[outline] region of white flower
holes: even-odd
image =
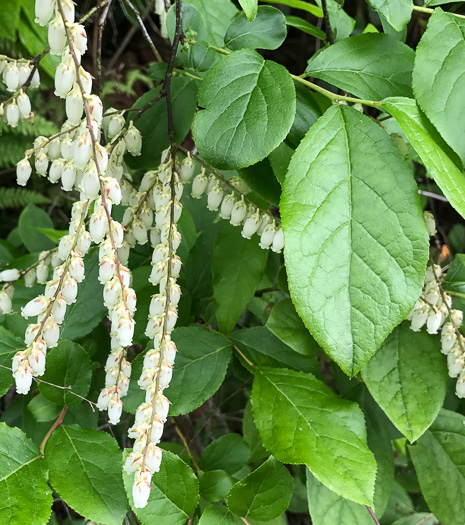
[[[52,164],[49,171],[49,177],[50,182],[55,183],[60,179],[63,171],[63,168],[65,164],[65,160],[63,159],[56,159]]]
[[[0,273],[0,281],[9,282],[18,280],[20,276],[20,271],[17,269],[8,269],[1,272]]]
[[[20,114],[20,116],[24,119],[28,119],[31,113],[31,103],[29,98],[28,95],[21,91],[20,95],[16,98]]]
[[[62,7],[64,15],[66,20],[69,24],[73,24],[75,19],[75,10],[74,1],[72,0],[61,0]]]
[[[61,176],[62,188],[65,191],[71,191],[73,188],[76,180],[77,174],[77,170],[72,159],[64,165]]]
[[[241,233],[242,237],[249,239],[256,233],[261,222],[261,218],[259,212],[257,211],[247,218],[244,223],[243,228]]]
[[[132,345],[132,341],[134,332],[134,320],[127,314],[121,318],[117,331],[118,336],[122,346],[128,346]]]
[[[29,77],[31,70],[29,64],[20,64],[19,67],[19,86],[21,86],[25,84]]]
[[[25,286],[28,288],[32,287],[34,285],[36,277],[36,274],[34,268],[31,268],[30,270],[26,272],[24,276]]]
[[[6,114],[7,124],[13,128],[17,127],[17,125],[19,121],[20,115],[19,108],[15,101],[11,102],[6,108]]]
[[[79,86],[76,83],[73,88],[66,97],[66,114],[69,122],[73,125],[77,125],[80,123],[84,107],[82,96]]]
[[[35,16],[36,14],[35,22],[42,26],[46,26],[50,20],[53,15],[55,7],[55,0],[35,0]]]
[[[142,138],[139,130],[135,127],[131,120],[128,130],[125,135],[124,138],[127,148],[128,152],[133,156],[138,156],[141,154],[142,142]]]
[[[424,217],[426,225],[428,232],[429,235],[432,236],[436,234],[436,225],[434,217],[431,212],[427,211],[424,211]]]
[[[205,174],[205,170],[203,167],[201,173],[196,176],[193,180],[192,187],[192,191],[191,193],[193,198],[199,199],[204,193],[206,189],[208,184],[208,180]]]
[[[75,23],[70,26],[71,37],[73,41],[75,49],[76,49],[82,54],[86,53],[87,47],[87,35],[84,26],[77,23]]]
[[[40,85],[40,75],[38,70],[36,69],[33,75],[30,87],[34,89],[37,89]]]
[[[16,62],[9,62],[6,67],[3,73],[3,79],[6,85],[7,91],[12,92],[18,91],[19,83],[19,70],[17,66]]]
[[[234,205],[232,209],[230,220],[230,224],[234,226],[240,225],[243,221],[247,213],[247,204],[246,206],[243,196],[241,200],[237,201]]]
[[[28,361],[32,371],[35,376],[40,376],[44,374],[45,370],[45,363],[46,359],[45,352],[40,348],[35,347],[37,343],[34,343],[31,353],[30,353]]]
[[[45,176],[47,172],[49,162],[46,154],[44,148],[41,148],[35,155],[35,166],[36,170],[39,175]]]
[[[465,374],[462,372],[459,377],[456,384],[456,393],[457,397],[461,398],[465,398]]]
[[[8,314],[11,312],[12,308],[12,304],[11,299],[6,291],[2,290],[0,292],[0,313],[3,314]]]
[[[141,465],[142,463],[143,454],[139,452],[131,452],[127,457],[125,463],[124,467],[123,467],[126,473],[130,474],[136,472]]]
[[[119,398],[117,394],[113,394],[110,398],[108,405],[108,415],[110,423],[115,425],[119,423],[122,411],[123,402]]]
[[[207,197],[207,208],[211,211],[217,211],[222,201],[224,193],[218,182],[209,190]]]
[[[87,98],[88,102],[89,110],[94,120],[100,125],[101,125],[103,118],[103,105],[101,99],[96,95],[89,95]]]
[[[74,303],[76,300],[78,288],[77,285],[77,280],[69,276],[64,280],[61,292],[63,297],[65,301],[68,305]]]
[[[159,373],[160,374],[159,379],[159,385],[162,389],[166,388],[169,384],[171,380],[173,371],[173,368],[165,359],[162,364],[162,366]]]
[[[21,315],[26,318],[31,317],[37,316],[46,310],[49,305],[49,299],[44,296],[39,296],[34,299],[28,302],[25,306],[21,308]]]
[[[150,473],[143,472],[141,473],[136,473],[135,482],[132,489],[132,493],[134,502],[134,508],[144,508],[147,504],[151,489],[150,485],[151,477]]]
[[[284,239],[283,230],[281,226],[276,232],[273,239],[272,247],[272,251],[276,253],[280,253],[282,250],[284,246]]]
[[[63,322],[65,314],[66,314],[66,307],[67,305],[65,301],[62,297],[60,297],[56,299],[52,308],[52,313],[54,318],[56,322],[60,324]]]
[[[247,193],[251,190],[247,184],[241,177],[235,176],[229,180],[229,183],[239,192],[243,194]]]
[[[160,470],[160,466],[162,459],[162,449],[154,444],[160,440],[151,439],[152,442],[148,444],[147,448],[146,459],[146,465],[149,470],[152,474]],[[153,436],[153,429],[152,434]]]
[[[80,65],[79,70],[80,79],[84,89],[84,92],[88,95],[90,95],[92,90],[92,78],[93,78],[91,74],[87,72]],[[95,131],[93,135],[96,135]]]
[[[453,309],[455,310],[451,310],[450,316],[451,320],[455,327],[460,327],[463,321],[463,312],[460,310]]]
[[[70,58],[65,61],[60,63],[56,69],[55,78],[55,95],[61,98],[65,98],[72,88],[75,81],[75,72],[74,65],[71,58]]]
[[[62,18],[59,12],[57,15],[49,25],[48,28],[48,40],[50,47],[50,53],[53,55],[62,55],[63,52],[67,43],[67,39],[65,27]]]
[[[43,262],[41,262],[36,268],[36,272],[37,282],[40,284],[45,284],[47,281],[49,269],[48,270],[48,265]]]
[[[110,394],[108,390],[109,389],[103,388],[105,389],[102,389],[99,395],[97,402],[97,407],[102,411],[107,409],[110,401]]]
[[[191,179],[194,173],[195,165],[193,160],[190,156],[190,154],[188,154],[188,156],[182,161],[179,174],[180,178],[181,181],[186,184],[186,183],[190,182]]]
[[[272,223],[267,225],[263,231],[261,235],[259,246],[263,249],[267,249],[273,244],[274,236],[275,238],[276,228],[274,222]]]
[[[58,343],[60,327],[56,322],[51,319],[49,319],[45,325],[42,335],[47,347],[52,348],[56,347]]]
[[[31,369],[26,360],[12,372],[16,383],[16,392],[19,394],[27,394],[31,388],[33,374]]]
[[[121,132],[125,125],[125,120],[121,112],[116,114],[109,117],[108,126],[108,138],[111,139],[117,136]]]
[[[458,354],[450,352],[447,356],[447,362],[449,375],[452,379],[456,377],[463,371],[465,365],[463,357],[458,352],[459,356]]]
[[[167,398],[160,393],[157,396],[157,398],[155,406],[155,413],[158,418],[162,421],[166,421],[169,409],[169,405],[170,403]]]

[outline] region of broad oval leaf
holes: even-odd
[[[264,158],[282,142],[291,128],[295,113],[295,91],[291,76],[283,66],[271,61],[265,61],[257,52],[250,50],[239,50],[225,57],[210,69],[200,87],[198,95],[198,104],[205,109],[198,112],[194,120],[193,133],[196,145],[203,158],[217,168],[226,169],[239,169],[256,163]],[[268,123],[264,129],[263,122]]]
[[[465,513],[465,473],[464,469],[465,459],[465,423],[463,415],[443,409],[437,419],[430,428],[415,445],[409,446],[409,450],[418,478],[422,493],[430,509],[441,522],[448,525],[463,525]]]
[[[312,127],[292,158],[283,188],[281,212],[285,237],[285,259],[291,296],[300,316],[316,340],[347,374],[353,375],[363,367],[389,333],[412,309],[421,291],[428,255],[429,242],[415,182],[401,154],[389,135],[367,117],[347,106],[333,106]]]
[[[37,231],[35,227],[53,228],[53,223],[49,215],[43,210],[32,204],[28,204],[19,217],[18,227],[22,242],[31,253],[51,249],[56,245],[45,235]]]
[[[465,132],[463,123],[465,119],[465,102],[463,96],[465,88],[465,77],[463,73],[463,64],[465,60],[465,20],[443,11],[437,7],[429,20],[427,28],[417,47],[415,65],[413,73],[413,86],[416,99],[422,109],[447,142],[465,163]]]
[[[362,377],[371,394],[395,426],[412,442],[419,438],[435,419],[443,404],[446,393],[448,377],[446,363],[440,349],[440,339],[425,332],[413,332],[406,321],[394,330],[362,371]]]
[[[244,521],[230,512],[227,507],[219,503],[215,503],[208,506],[204,511],[197,525],[243,525]]]
[[[251,397],[254,419],[264,445],[276,458],[284,463],[305,463],[319,481],[341,496],[361,504],[373,504],[374,485],[376,472],[376,463],[373,455],[367,445],[367,437],[363,413],[356,403],[341,399],[313,375],[284,369],[260,368],[255,375]]]
[[[231,0],[189,0],[189,3],[193,5],[204,19],[206,23],[208,31],[208,42],[217,46],[223,46],[225,33],[233,17],[238,11]]]
[[[413,50],[398,40],[383,34],[368,33],[344,39],[325,49],[310,59],[306,72],[311,76],[319,78],[355,95],[361,98],[379,100],[391,96],[412,96],[411,82],[415,54]]]
[[[228,496],[227,503],[230,510],[237,515],[249,519],[256,519],[262,521],[267,521],[279,517],[288,507],[292,496],[293,488],[293,479],[288,470],[272,456],[258,468],[233,485]]]
[[[250,450],[241,435],[233,433],[231,433],[220,437],[208,445],[199,461],[200,469],[209,471],[221,469],[231,475],[234,474],[247,464],[250,454]]]
[[[163,525],[184,525],[196,509],[199,498],[199,486],[198,481],[191,468],[181,459],[176,455],[164,449],[160,471],[154,474],[151,481],[151,490],[146,508],[135,508],[133,503],[132,490],[134,475],[130,475],[123,471],[124,486],[132,509],[142,525],[150,525],[156,523],[163,523]],[[126,450],[123,456],[123,462],[130,451]]]
[[[401,31],[407,24],[411,18],[413,7],[413,0],[367,0],[368,5],[373,9],[379,13],[380,17],[384,18],[388,23],[391,26],[397,31]]]
[[[234,483],[233,479],[224,470],[211,470],[213,471],[199,472],[199,484],[200,496],[207,501],[212,502],[216,502],[225,499]]]
[[[253,21],[248,20],[245,13],[239,13],[233,20],[225,35],[225,46],[232,50],[236,50],[245,48],[254,49],[265,49],[270,50],[277,49],[285,40],[287,33],[285,17],[281,11],[270,6],[260,6]]]
[[[57,427],[46,444],[45,455],[49,469],[51,483],[54,489],[64,501],[78,513],[93,521],[107,525],[121,525],[128,508],[128,504],[125,493],[121,476],[121,452],[115,439],[108,434],[102,431],[84,429],[74,425]]]
[[[383,101],[383,106],[397,121],[421,159],[429,173],[441,189],[451,205],[465,218],[465,177],[439,142],[434,138],[435,130],[420,111],[415,101],[407,98],[389,98]]]
[[[42,525],[48,521],[51,513],[51,506],[53,502],[52,492],[47,483],[48,478],[45,463],[39,452],[38,448],[19,428],[11,428],[4,423],[0,423],[0,523],[12,525]]]

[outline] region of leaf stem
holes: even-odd
[[[68,407],[69,406],[65,405],[62,410],[58,418],[47,433],[42,442],[39,450],[42,458],[43,456],[44,458],[44,450],[47,442],[50,437],[56,428],[62,424],[65,415],[68,408]]]
[[[171,416],[170,418],[175,428],[176,432],[180,438],[193,465],[197,473],[198,474],[201,470],[190,448],[186,438],[182,432],[177,422],[175,417]]]
[[[366,507],[370,515],[373,519],[376,524],[379,525],[381,525],[380,524],[373,511],[370,506],[366,505]]]
[[[259,368],[258,367],[244,355],[244,354],[236,345],[232,344],[233,349],[246,361],[248,365],[255,369]]]
[[[430,15],[434,13],[435,10],[434,9],[421,6],[418,6],[414,5],[413,7],[413,11],[423,13]],[[465,15],[461,15],[456,13],[449,12],[447,13],[460,18],[465,18]]]

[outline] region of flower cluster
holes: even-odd
[[[282,227],[277,225],[276,221],[268,211],[264,211],[244,197],[250,190],[244,180],[239,177],[234,177],[227,182],[212,172],[208,177],[204,166],[199,173],[192,179],[192,197],[199,199],[205,194],[207,195],[207,206],[210,211],[218,211],[221,218],[229,220],[231,225],[243,227],[241,233],[244,238],[251,239],[254,234],[260,236],[259,246],[263,249],[270,249],[279,254],[284,246],[284,237]],[[186,184],[191,180],[194,173],[194,162],[189,154],[181,163],[180,175],[181,181]]]
[[[145,507],[150,493],[150,483],[152,475],[159,470],[162,457],[162,449],[157,446],[161,439],[169,408],[169,401],[163,394],[164,389],[169,385],[176,353],[175,343],[170,339],[177,320],[177,308],[181,294],[180,288],[176,281],[181,269],[181,259],[175,254],[182,240],[176,226],[181,213],[180,200],[183,188],[176,171],[176,160],[169,157],[169,152],[164,152],[161,165],[157,172],[147,172],[141,188],[148,190],[152,188],[150,201],[155,209],[155,226],[159,233],[159,241],[154,247],[152,258],[152,270],[149,281],[155,286],[159,285],[159,293],[152,296],[149,312],[149,318],[145,333],[153,342],[153,348],[149,350],[144,357],[143,369],[138,384],[146,393],[145,401],[137,408],[134,426],[129,429],[129,437],[135,438],[133,450],[128,456],[124,467],[127,473],[136,473],[133,488],[134,505],[139,508]]]
[[[47,349],[55,347],[58,343],[60,326],[64,319],[66,307],[76,301],[78,283],[84,279],[84,268],[83,257],[90,248],[90,237],[84,225],[88,207],[88,201],[80,201],[73,205],[72,214],[68,235],[61,238],[56,259],[61,262],[54,267],[52,279],[46,282],[44,294],[37,297],[27,303],[21,310],[23,317],[28,318],[37,316],[37,322],[28,325],[25,334],[26,349],[16,353],[13,358],[12,369],[16,384],[17,393],[27,394],[31,386],[33,376],[39,376],[44,373]],[[39,266],[49,269],[42,261],[37,267],[37,274],[46,272]]]
[[[0,104],[0,116],[4,117],[8,125],[15,128],[20,120],[32,119],[33,115],[31,111],[31,103],[28,96],[25,92],[26,84],[33,88],[38,88],[40,83],[39,73],[34,67],[32,61],[22,59],[18,60],[12,59],[4,55],[0,55],[0,74],[7,91],[13,93],[11,97],[4,103]],[[30,79],[31,73],[33,77]]]

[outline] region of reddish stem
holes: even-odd
[[[47,442],[50,437],[56,428],[62,424],[65,415],[68,408],[68,407],[69,406],[65,405],[62,410],[58,418],[52,426],[44,438],[40,446],[40,453],[43,458],[44,456],[44,450]]]

